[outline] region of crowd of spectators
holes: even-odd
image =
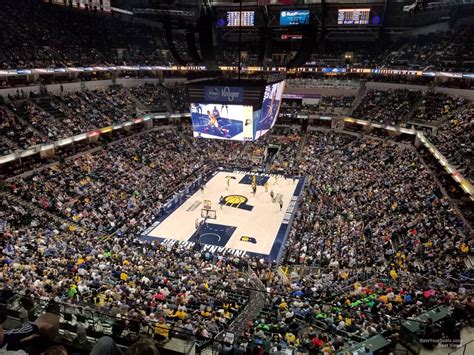
[[[166,89],[157,85],[145,85],[126,88],[116,87],[68,92],[46,93],[35,98],[11,96],[9,103],[0,102],[0,124],[2,135],[2,151],[6,154],[17,148],[25,149],[34,145],[54,141],[90,131],[94,129],[101,128],[131,120],[137,116],[140,103],[143,110],[154,112],[167,111],[167,96]],[[186,99],[182,97],[185,93],[182,88],[173,90],[173,97],[177,112],[185,112],[187,108]]]
[[[467,45],[465,39],[473,33],[474,26],[462,26],[444,31],[437,31],[424,34],[419,34],[412,37],[403,37],[397,40],[384,55],[381,64],[395,68],[406,69],[424,69],[428,67],[435,70],[444,70],[448,69],[452,70],[469,71],[472,64],[473,47],[469,42]]]
[[[12,112],[29,124],[32,128],[43,136],[49,141],[53,141],[68,136],[68,133],[61,123],[56,121],[53,117],[32,102],[25,100],[18,101],[12,101],[8,105]]]
[[[454,111],[463,106],[469,101],[463,98],[447,95],[442,93],[430,92],[422,93],[421,100],[422,100],[415,110],[412,118],[413,120],[428,123],[437,123],[437,121],[441,120]]]
[[[38,300],[48,300],[71,306],[69,311],[78,319],[77,325],[84,333],[90,326],[82,319],[86,313],[81,309],[96,308],[115,319],[111,335],[118,337],[128,335],[137,337],[144,327],[149,335],[150,326],[156,340],[161,341],[169,340],[170,334],[176,332],[183,337],[193,335],[200,339],[208,339],[227,327],[247,301],[246,280],[242,275],[240,262],[231,258],[204,254],[182,247],[167,248],[158,243],[139,242],[130,237],[122,237],[107,241],[94,238],[90,233],[67,222],[56,221],[41,213],[1,199],[0,218],[8,226],[3,233],[4,251],[1,260],[3,266],[0,281],[2,287],[19,292],[25,296],[32,309]]]
[[[44,143],[45,139],[35,130],[25,122],[21,122],[6,106],[0,106],[0,132],[2,136],[3,151],[7,152],[13,149],[24,148],[38,144]]]
[[[110,145],[93,154],[88,154],[24,178],[18,178],[8,183],[7,188],[11,193],[33,203],[35,207],[12,204],[7,196],[2,199],[0,213],[4,228],[4,244],[0,282],[17,291],[26,291],[30,297],[97,307],[116,318],[113,329],[114,336],[140,332],[144,324],[155,324],[155,340],[167,340],[174,331],[184,332],[202,340],[209,339],[228,326],[247,302],[249,285],[245,266],[249,262],[266,288],[268,304],[239,336],[240,347],[298,349],[305,351],[319,350],[328,354],[379,333],[394,341],[399,338],[400,319],[418,315],[434,306],[443,304],[467,308],[473,302],[462,290],[437,287],[419,276],[429,270],[433,277],[445,280],[469,276],[460,258],[468,252],[470,243],[463,225],[439,190],[413,150],[383,141],[338,133],[313,131],[309,133],[300,158],[295,164],[278,164],[283,171],[307,176],[307,183],[282,259],[286,265],[318,267],[319,275],[300,276],[292,273],[287,278],[276,274],[273,268],[261,261],[202,252],[184,244],[167,245],[138,239],[138,234],[150,225],[159,214],[161,204],[178,189],[196,177],[195,169],[201,174],[210,168],[205,163],[232,163],[242,155],[248,158],[246,164],[253,166],[252,156],[244,152],[260,149],[250,142],[245,143],[215,140],[189,139],[190,128],[186,127],[181,136],[166,128],[131,137]],[[273,162],[293,162],[300,147],[300,132],[286,127],[278,127],[256,142],[262,150],[271,145],[281,146]],[[61,219],[52,219],[40,213],[42,209],[57,214]]]
[[[355,262],[372,266],[383,265],[386,257],[398,252],[404,253],[408,261],[413,261],[418,257],[422,257],[426,266],[431,265],[435,268],[446,265],[433,255],[443,255],[459,248],[462,243],[467,241],[463,234],[463,224],[440,193],[426,170],[412,150],[399,147],[395,144],[351,137],[325,137],[318,133],[307,142],[300,165],[301,172],[311,172],[307,190],[291,234],[295,241],[288,244],[287,259],[289,263],[317,264],[328,265],[335,262],[342,268],[355,266]],[[323,152],[314,160],[312,152]],[[442,226],[443,234],[436,232]],[[359,241],[365,238],[365,245]],[[342,252],[345,256],[341,261]]]
[[[0,68],[5,69],[54,67],[96,65],[167,65],[175,63],[167,48],[162,30],[157,26],[150,26],[118,14],[112,15],[92,11],[86,12],[72,11],[66,7],[50,6],[34,0],[5,0],[0,18],[5,29],[0,35],[0,41],[5,44],[0,50]],[[379,67],[383,65],[396,68],[411,69],[458,70],[465,71],[472,67],[473,48],[470,43],[465,44],[465,38],[470,38],[474,30],[472,26],[461,25],[449,30],[420,34],[410,37],[402,37],[378,46],[376,51],[371,44],[357,43],[329,43],[324,53],[315,53],[308,64],[329,67],[344,65],[343,59],[346,52],[352,52],[353,56],[351,65],[355,67]],[[224,65],[237,65],[238,53],[231,42],[223,42],[222,49],[218,51],[218,62]],[[243,65],[258,65],[258,43],[247,42],[248,51],[243,54]],[[182,45],[185,33],[174,31],[174,45],[181,58],[192,64],[186,46]],[[269,65],[280,65],[289,59],[286,46],[279,57],[285,58],[283,62],[269,60]],[[274,59],[278,58],[278,48],[276,48]]]
[[[203,158],[193,153],[185,143],[175,137],[173,132],[152,132],[122,141],[96,153],[83,155],[80,158],[35,174],[30,178],[17,180],[11,188],[13,192],[45,209],[59,214],[68,219],[95,231],[105,233],[113,231],[139,214],[153,203],[161,203],[168,194],[172,192],[180,178],[189,174],[195,169],[203,165]]]
[[[445,280],[466,275],[463,259],[469,243],[468,231],[438,189],[413,151],[390,143],[335,134],[313,133],[308,139],[300,163],[301,172],[308,177],[308,184],[286,246],[285,263],[292,264],[316,265],[321,268],[319,277],[294,278],[286,283],[279,277],[265,275],[264,281],[273,295],[271,305],[253,326],[254,336],[277,345],[283,343],[284,347],[297,348],[303,346],[312,349],[329,347],[328,353],[338,349],[350,338],[367,338],[381,332],[396,339],[400,331],[396,319],[419,314],[439,304],[454,304],[471,302],[463,290],[436,289],[421,280],[420,275],[429,270],[432,276]],[[359,272],[378,281],[369,284],[352,286],[354,277]],[[319,327],[301,331],[300,322],[304,320]],[[339,292],[347,285],[351,285],[347,292]]]
[[[285,127],[274,127],[268,136],[271,140],[267,143],[279,147],[277,152],[271,161],[271,170],[274,171],[280,170],[285,172],[289,172],[293,171],[299,151],[301,139],[301,132],[297,129]]]
[[[166,90],[163,86],[156,84],[149,84],[147,83],[143,85],[135,86],[129,88],[130,92],[152,112],[160,112],[167,111],[167,95]]]
[[[462,109],[448,115],[446,120],[442,125],[437,128],[436,133],[429,134],[428,138],[440,152],[444,155],[448,162],[458,169],[461,174],[470,181],[474,181],[474,176],[472,160],[472,146],[474,122],[473,123],[474,111],[474,107],[471,103]]]
[[[186,87],[182,86],[171,86],[167,88],[169,95],[171,106],[173,113],[189,112],[190,108],[190,105],[187,92]]]
[[[161,30],[157,28],[133,22],[128,19],[122,20],[105,14],[87,13],[72,11],[66,8],[46,5],[34,0],[25,0],[19,1],[7,0],[2,3],[1,19],[4,29],[0,35],[1,42],[4,44],[0,50],[0,69],[59,67],[109,64],[118,65],[141,64],[169,64],[161,53],[165,47]]]
[[[398,89],[385,91],[377,90],[370,90],[366,93],[353,113],[353,117],[387,125],[399,125],[404,124],[409,117],[415,104],[420,99],[420,92],[404,89]]]
[[[100,14],[93,11],[85,12],[75,12],[63,7],[51,6],[32,0],[5,0],[0,16],[5,29],[0,35],[0,40],[5,44],[0,50],[0,68],[5,69],[100,65],[165,65],[174,64],[167,49],[162,30],[157,26],[150,26],[120,15]],[[411,69],[456,70],[464,71],[472,69],[473,46],[463,40],[473,35],[474,27],[461,25],[452,29],[399,38],[378,46],[359,44],[353,49],[348,42],[343,45],[330,43],[326,52],[313,54],[307,65],[330,66],[341,66],[344,52],[353,52],[352,67],[379,67],[383,65],[395,68]],[[237,65],[238,53],[230,47],[230,43],[224,42],[222,50],[218,51],[218,60],[221,65]],[[183,44],[184,33],[176,31],[174,41],[175,47],[182,59],[192,63]],[[243,58],[243,65],[255,65],[258,61],[258,46],[254,43],[248,43],[251,48]]]

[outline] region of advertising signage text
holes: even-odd
[[[222,86],[205,86],[204,92],[206,101],[220,103],[243,103],[243,95],[244,91],[242,87]]]

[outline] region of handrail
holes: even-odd
[[[15,297],[29,297],[35,300],[35,309],[40,309],[43,311],[51,305],[56,305],[63,308],[60,314],[72,314],[76,315],[80,314],[86,318],[94,318],[94,316],[98,316],[100,318],[107,318],[114,321],[116,317],[96,307],[92,304],[85,303],[80,301],[75,301],[75,303],[58,302],[51,299],[45,299],[38,297],[31,296],[30,294],[25,294],[5,288],[0,290],[1,291],[7,290],[13,294],[6,300],[4,300],[7,306]],[[173,325],[169,332],[176,332],[180,334],[184,334],[189,339],[189,331],[184,328],[177,328]],[[141,324],[146,324],[147,327],[153,329],[156,322],[150,321],[145,321],[142,319],[138,319]],[[137,321],[136,318],[122,316],[120,320],[129,321]],[[235,292],[243,295],[246,293],[233,290]],[[72,309],[76,312],[67,312],[66,309]],[[86,314],[87,311],[91,314]]]
[[[454,350],[448,353],[448,355],[453,354],[459,350],[461,349],[465,349],[463,351],[463,355],[465,355],[467,346],[472,343],[474,343],[474,340],[472,340],[466,343],[467,344],[462,345]]]

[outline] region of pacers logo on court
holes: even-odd
[[[247,203],[248,199],[244,196],[240,195],[229,195],[224,197],[224,206],[237,208],[247,210],[249,211],[253,209],[253,206],[248,205]]]

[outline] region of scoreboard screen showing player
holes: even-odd
[[[238,15],[241,13],[238,11],[228,11],[227,14],[227,26],[230,27],[238,27],[240,26],[240,16],[242,18],[241,25],[243,27],[247,27],[254,26],[255,24],[255,11],[242,11],[241,16]]]
[[[338,25],[365,25],[369,24],[370,16],[370,8],[364,8],[360,9],[338,9]]]
[[[254,141],[269,131],[274,125],[278,115],[285,85],[284,74],[272,74],[265,80],[245,79],[238,81],[231,79],[208,79],[193,83],[188,85],[188,96],[191,102],[190,108],[193,131],[193,136],[197,138],[204,138],[243,141]]]
[[[193,136],[200,138],[225,139],[228,140],[249,141],[253,141],[253,110],[252,106],[242,105],[229,105],[224,103],[208,104],[196,103],[191,105],[191,116],[193,128]]]
[[[261,109],[254,112],[253,118],[254,124],[254,139],[256,140],[264,134],[268,132],[274,125],[277,119],[285,86],[285,81],[280,81],[266,86]]]

